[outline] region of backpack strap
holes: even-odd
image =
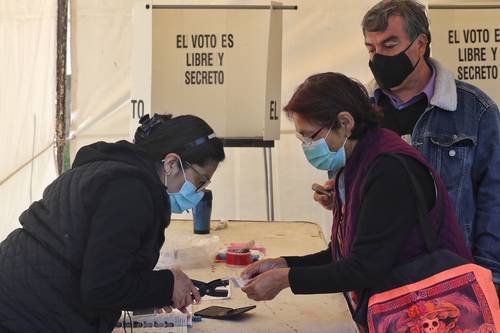
[[[406,159],[402,155],[395,153],[387,153],[386,155],[394,158],[400,162],[408,175],[416,200],[417,207],[418,221],[427,250],[430,252],[436,251],[439,247],[438,235],[429,221],[429,214],[426,208],[425,200],[425,196],[421,187],[413,172],[411,170]],[[440,230],[443,223],[443,206],[439,200],[439,211],[438,216],[439,226],[438,230]],[[438,203],[439,193],[436,193],[436,204]]]

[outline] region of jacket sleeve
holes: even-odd
[[[473,231],[473,241],[474,247],[472,250],[475,262],[492,270],[495,283],[500,284],[500,114],[497,106],[493,104],[482,113],[479,125],[477,144],[472,168],[473,186],[476,195],[475,227]]]
[[[289,280],[292,291],[296,294],[331,293],[369,288],[381,281],[394,265],[411,231],[417,224],[417,206],[414,198],[414,190],[405,171],[398,161],[390,157],[381,156],[377,159],[366,178],[359,215],[357,229],[350,256],[336,262],[323,265],[303,267],[292,267],[289,272]],[[428,209],[434,204],[434,183],[426,168],[409,158],[412,168],[416,173],[417,178],[422,179],[422,187],[428,201],[426,204]]]
[[[82,300],[86,305],[96,308],[130,310],[151,307],[160,307],[171,304],[174,281],[172,272],[168,270],[153,271],[150,269],[134,270],[134,264],[138,258],[148,252],[143,250],[145,243],[157,236],[152,233],[159,228],[153,227],[154,211],[152,198],[146,186],[139,179],[128,179],[113,180],[103,190],[96,210],[90,221],[88,240],[83,259],[81,276],[80,289]],[[154,259],[144,258],[145,263]]]
[[[329,244],[328,248],[322,251],[304,256],[286,256],[282,257],[286,260],[288,267],[305,267],[310,266],[325,265],[331,263],[332,259],[331,248],[330,249],[331,244]]]

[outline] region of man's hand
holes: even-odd
[[[244,269],[240,275],[244,279],[250,279],[258,275],[270,270],[278,268],[284,268],[288,267],[285,259],[281,258],[270,258],[266,259],[260,260],[251,264]]]
[[[263,273],[257,276],[248,282],[241,290],[247,294],[248,298],[258,301],[266,300],[270,300],[276,297],[280,291],[290,286],[288,278],[289,268],[276,268]]]
[[[319,192],[314,192],[313,199],[326,209],[328,210],[332,210],[333,206],[333,197],[318,193]],[[329,179],[324,183],[323,188],[329,191],[333,191],[334,187],[335,181],[334,179]]]

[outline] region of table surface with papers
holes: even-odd
[[[305,333],[338,332],[357,332],[342,294],[302,295],[294,295],[289,288],[283,290],[274,300],[257,302],[249,299],[240,289],[232,287],[230,299],[214,300],[204,300],[199,304],[193,306],[193,312],[215,305],[233,308],[256,305],[256,308],[242,315],[236,319],[224,320],[203,318],[200,322],[196,322],[186,331],[194,333],[210,332],[247,333],[259,332],[266,333],[276,332]],[[266,247],[266,257],[275,257],[283,255],[303,255],[316,252],[324,249],[326,244],[320,229],[316,224],[304,222],[254,222],[230,221],[226,229],[211,231],[211,234],[220,236],[220,247],[233,243],[244,243],[250,240],[255,240],[256,246]],[[211,267],[183,269],[190,278],[207,282],[218,278],[239,276],[241,269],[228,266],[224,263],[214,263]],[[192,231],[193,225],[191,221],[173,221],[165,232],[170,233],[184,233]],[[135,333],[143,330],[134,328]],[[165,330],[154,330],[160,332]]]

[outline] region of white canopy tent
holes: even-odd
[[[114,140],[128,137],[128,120],[125,116],[129,109],[129,99],[132,82],[132,9],[135,1],[73,0],[72,5],[72,111],[71,128],[75,134],[70,142],[72,153],[83,145],[100,139]],[[323,71],[341,71],[365,81],[370,78],[360,25],[362,15],[376,1],[294,1],[299,10],[283,12],[283,33],[282,102],[286,102],[298,84],[310,74]],[[281,138],[272,150],[275,220],[304,220],[320,223],[328,235],[330,214],[312,202],[311,182],[324,182],[326,174],[313,169],[304,158],[301,148],[295,137],[292,124],[283,116]],[[228,148],[226,160],[215,175],[211,187],[214,193],[213,219],[223,219],[266,220],[266,200],[263,149],[249,148]],[[248,4],[248,1],[192,1],[188,3],[219,4]],[[269,4],[269,1],[252,1],[252,4]],[[190,218],[186,213],[183,217]]]
[[[56,106],[56,50],[57,0],[0,0],[0,132],[0,149],[3,157],[0,169],[0,240],[19,225],[17,217],[31,202],[40,198],[43,190],[57,175],[54,153]],[[72,159],[77,149],[86,144],[100,140],[113,141],[128,138],[128,113],[132,76],[132,11],[134,0],[71,0],[71,66],[72,70],[71,115],[71,127],[68,136]],[[286,103],[298,84],[311,74],[326,71],[339,71],[366,83],[371,77],[360,25],[362,16],[377,0],[336,1],[326,0],[295,0],[282,3],[297,5],[299,10],[283,13],[282,104]],[[313,182],[323,182],[327,176],[308,164],[294,135],[293,125],[282,116],[281,137],[272,150],[275,220],[302,221],[316,222],[322,226],[325,236],[329,237],[331,215],[313,202],[310,187]],[[239,148],[227,148],[227,159],[213,178],[214,206],[212,217],[218,219],[266,220],[264,155],[261,149]],[[244,0],[221,1],[188,1],[201,4],[249,4]],[[257,1],[251,3],[265,4],[269,1]]]
[[[55,133],[56,95],[56,45],[57,1],[36,0],[10,1],[1,0],[0,5],[0,148],[2,159],[0,166],[0,239],[4,238],[13,229],[19,226],[16,218],[32,201],[40,198],[46,185],[57,176],[53,146]]]

